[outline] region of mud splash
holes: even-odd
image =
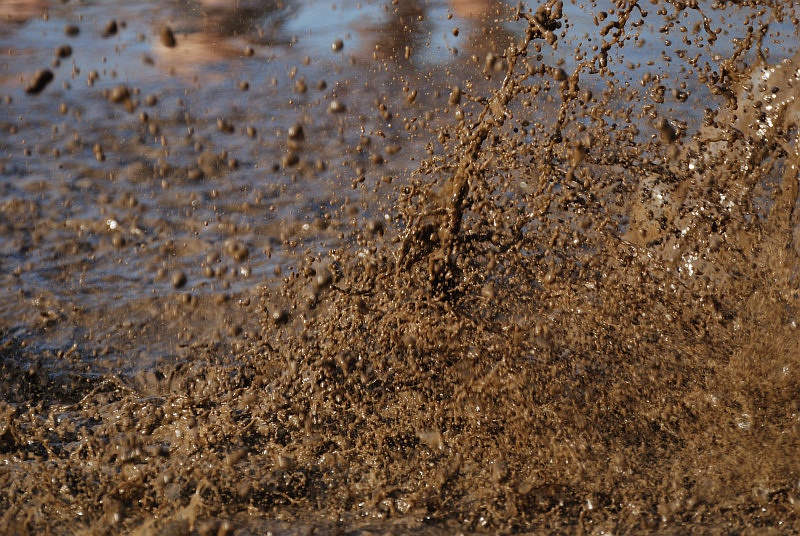
[[[795,23],[782,4],[642,6],[635,2],[594,9],[595,33],[572,36],[570,20],[581,11],[553,0],[533,10],[522,5],[510,14],[523,29],[519,40],[474,62],[477,81],[457,80],[431,104],[430,114],[452,119],[431,123],[428,157],[411,176],[393,179],[395,207],[355,222],[336,248],[286,252],[292,267],[264,289],[256,304],[259,334],[243,346],[193,345],[182,360],[124,374],[95,375],[75,351],[42,354],[17,337],[4,337],[2,349],[2,523],[16,534],[39,532],[202,534],[295,533],[612,532],[680,533],[690,531],[781,533],[800,530],[800,412],[795,394],[800,390],[797,131],[795,58],[767,56],[767,48],[789,38],[769,29]],[[686,70],[627,64],[630,43],[659,32],[674,42],[661,53],[687,62]],[[739,37],[724,32],[728,20],[746,21]],[[343,205],[330,218],[346,222],[355,216]],[[691,112],[701,96],[710,108],[703,117]],[[715,56],[723,39],[733,42],[730,55]],[[569,62],[556,52],[570,47]]]

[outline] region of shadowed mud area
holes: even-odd
[[[774,534],[800,531],[800,235],[798,197],[800,64],[797,15],[786,2],[566,3],[400,2],[331,6],[324,2],[181,3],[155,15],[155,4],[60,3],[24,4],[33,13],[5,17],[2,122],[0,366],[0,526],[8,534],[168,534],[741,533]],[[33,37],[74,43],[72,52],[40,53]]]

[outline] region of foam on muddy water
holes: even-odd
[[[293,179],[313,178],[315,135],[337,133],[347,142],[317,148],[331,161],[337,146],[357,162],[338,166],[354,196],[327,206],[315,225],[275,241],[275,275],[247,295],[184,292],[195,276],[179,267],[161,274],[177,296],[164,333],[184,337],[181,354],[121,372],[103,369],[77,346],[46,347],[23,332],[0,331],[0,461],[0,523],[17,533],[120,532],[139,534],[361,533],[550,532],[800,531],[799,349],[797,71],[792,42],[797,18],[783,3],[566,5],[552,0],[539,6],[501,7],[495,16],[506,16],[496,50],[472,57],[458,76],[434,78],[440,89],[412,98],[413,86],[405,79],[366,116],[354,84],[321,101],[303,118],[287,117],[278,142],[298,159],[272,169],[302,168]],[[234,235],[210,253],[201,240],[185,244],[212,276],[223,258],[241,265],[259,254]],[[390,152],[376,126],[359,131],[357,120],[388,123],[389,109],[419,144]],[[408,61],[421,51],[389,47],[398,58],[391,64],[379,50],[352,59],[405,75]],[[218,314],[231,315],[227,337],[203,339],[193,325]],[[380,158],[408,157],[408,171],[382,179]],[[42,293],[42,323],[58,324],[59,308],[48,306]],[[205,142],[215,148],[224,139],[209,116]],[[333,52],[327,35],[325,53],[344,55],[356,46],[346,39]],[[425,18],[423,9],[402,15],[407,25]],[[257,208],[242,207],[240,223],[257,218]],[[6,236],[21,232],[12,221],[3,221]],[[341,98],[346,107],[334,115],[325,111]],[[176,47],[185,40],[174,24]],[[276,234],[280,224],[258,228]]]

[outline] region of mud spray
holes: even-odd
[[[444,121],[430,123],[429,156],[412,175],[395,179],[386,217],[360,219],[341,206],[332,220],[358,220],[340,248],[298,251],[293,268],[267,287],[258,306],[261,334],[234,353],[205,348],[177,363],[132,375],[105,375],[60,392],[47,370],[24,368],[25,348],[10,338],[2,348],[4,378],[16,378],[0,406],[0,525],[9,533],[251,534],[367,533],[662,533],[711,532],[780,533],[800,530],[800,371],[797,129],[800,62],[787,48],[798,20],[785,3],[618,2],[609,9],[548,2],[532,9],[521,5],[508,15],[523,30],[508,46],[477,60],[472,80],[455,80],[435,111]],[[660,57],[632,60],[646,32],[666,43]],[[595,34],[571,36],[568,12],[594,18]],[[662,76],[661,62],[681,63],[682,78]],[[571,61],[551,61],[554,49],[572,46]],[[725,56],[715,51],[721,39],[731,44]]]

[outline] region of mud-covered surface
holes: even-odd
[[[800,87],[797,16],[786,3],[509,3],[486,1],[284,2],[0,2],[0,528],[6,534],[170,534],[737,533],[780,534],[800,531],[800,240],[797,148]]]

